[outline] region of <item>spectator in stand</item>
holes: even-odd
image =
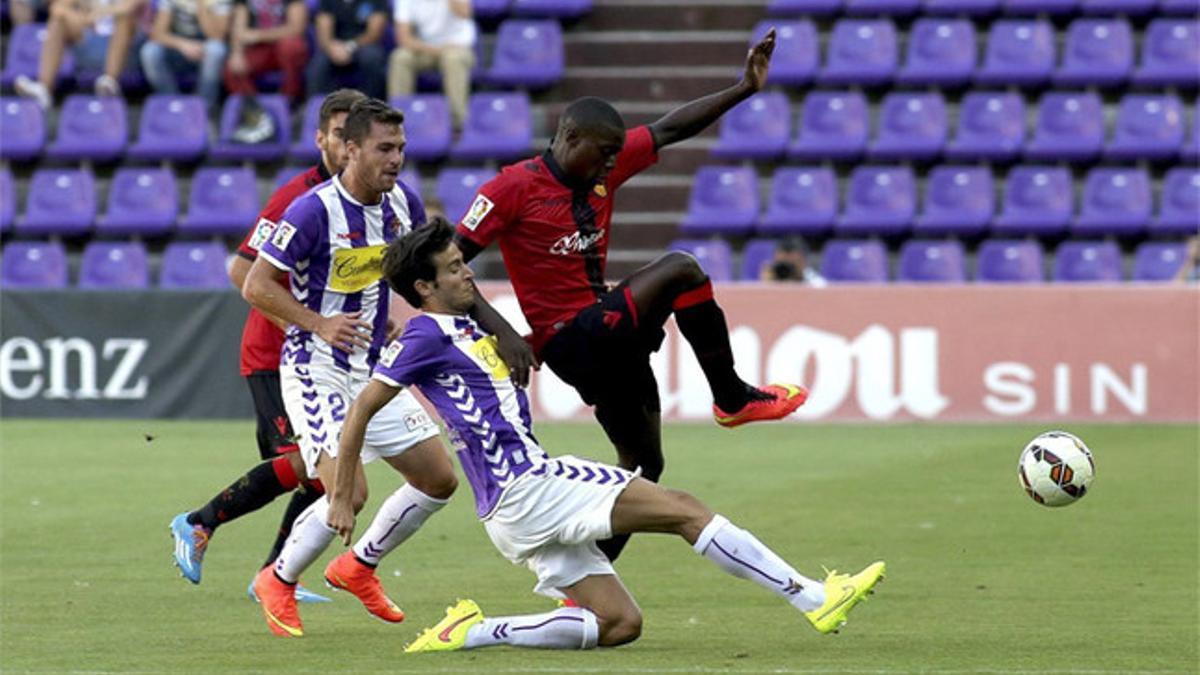
[[[303,71],[308,59],[308,50],[305,33],[308,22],[308,11],[304,0],[236,0],[233,9],[229,56],[224,77],[226,89],[231,94],[253,95],[257,93],[255,78],[267,72],[281,70],[285,73],[281,91],[295,103],[304,95]]]
[[[43,0],[12,0],[8,3],[9,17],[10,22],[14,26],[33,22],[47,16],[48,3]]]
[[[388,69],[388,98],[412,94],[415,90],[416,77],[420,71],[436,69],[441,73],[444,91],[449,104],[455,129],[460,130],[464,122],[470,90],[472,68],[475,62],[474,46],[478,33],[472,17],[471,0],[395,0],[394,13],[398,46],[391,54]]]
[[[317,49],[306,71],[308,97],[326,93],[334,89],[334,75],[357,74],[359,81],[359,89],[370,97],[383,98],[385,94],[385,54],[381,41],[387,20],[387,0],[321,0],[315,22]]]
[[[827,285],[827,280],[808,264],[806,247],[802,241],[797,239],[783,239],[776,248],[773,258],[765,263],[760,270],[760,280],[765,281],[796,282],[803,283],[813,287],[823,287]]]
[[[212,110],[218,105],[221,92],[221,76],[227,52],[226,39],[229,33],[231,10],[230,0],[158,0],[149,41],[142,47],[140,55],[144,72],[154,90],[158,93],[172,94],[180,92],[180,77],[198,72],[197,90]]]
[[[138,16],[147,0],[57,0],[51,5],[45,40],[42,47],[37,81],[21,75],[15,79],[14,88],[18,94],[35,99],[43,109],[50,108],[57,73],[67,48],[73,47],[77,70],[103,73],[95,82],[95,93],[101,96],[121,96],[121,90],[117,79],[127,63],[134,44]]]
[[[1185,259],[1175,277],[1175,281],[1182,283],[1195,283],[1200,282],[1200,236],[1193,236],[1188,241]]]

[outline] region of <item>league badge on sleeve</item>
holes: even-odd
[[[470,230],[475,231],[482,221],[494,207],[494,203],[490,199],[479,193],[462,220],[462,224]]]
[[[280,250],[285,250],[292,239],[296,231],[295,227],[285,221],[281,221],[275,228],[271,240],[272,244]]]
[[[392,367],[396,359],[403,349],[403,344],[398,340],[393,340],[381,355],[379,361],[380,364],[386,367]]]
[[[248,243],[249,247],[256,251],[260,250],[262,245],[268,240],[276,227],[275,223],[265,218],[261,218],[256,225],[253,233]]]

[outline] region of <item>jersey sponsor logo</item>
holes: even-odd
[[[262,245],[270,238],[276,226],[274,222],[265,218],[260,218],[248,243],[249,247],[256,251],[260,250]]]
[[[472,354],[487,368],[493,380],[497,381],[509,378],[510,372],[504,360],[499,356],[497,346],[497,337],[489,336],[473,343],[471,350]]]
[[[382,276],[382,261],[385,245],[377,245],[368,247],[352,248],[340,248],[335,250],[329,276],[328,288],[341,293],[351,293],[359,291],[378,281]]]
[[[271,239],[272,244],[280,250],[285,250],[294,236],[297,229],[286,221],[281,221],[274,229]]]
[[[605,230],[600,230],[593,233],[587,234],[583,234],[577,231],[563,237],[558,240],[550,247],[549,251],[553,254],[566,256],[575,253],[584,253],[594,246],[604,238]]]
[[[379,363],[386,367],[392,367],[396,359],[400,354],[405,346],[398,340],[393,340],[388,346],[382,355],[380,356]]]
[[[494,203],[490,199],[479,193],[461,222],[462,224],[472,231],[476,230],[483,220],[494,207]]]

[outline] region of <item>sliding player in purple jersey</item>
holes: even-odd
[[[833,631],[845,623],[847,612],[867,594],[884,573],[884,563],[876,562],[854,576],[830,572],[823,583],[803,576],[753,536],[712,511],[691,495],[659,486],[625,469],[571,456],[550,458],[534,438],[527,394],[516,387],[492,337],[470,318],[476,292],[471,272],[453,241],[453,232],[443,219],[433,219],[430,225],[389,244],[382,271],[392,289],[424,313],[410,320],[401,337],[386,348],[376,365],[371,379],[348,410],[342,429],[327,524],[349,545],[359,507],[352,496],[365,488],[358,466],[360,451],[372,418],[407,387],[417,386],[445,421],[465,474],[474,491],[478,515],[496,548],[513,563],[525,563],[539,578],[535,591],[556,598],[569,598],[577,605],[542,614],[485,618],[476,603],[465,599],[448,609],[446,618],[405,648],[407,652],[443,651],[500,645],[564,649],[614,646],[635,640],[641,632],[641,612],[595,543],[620,533],[655,532],[678,534],[699,553],[729,574],[754,581],[799,609],[821,633]]]

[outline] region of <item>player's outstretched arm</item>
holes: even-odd
[[[344,420],[340,434],[334,486],[330,498],[330,504],[327,514],[327,525],[340,535],[345,545],[350,545],[355,525],[355,513],[353,498],[358,465],[361,461],[361,451],[367,426],[373,416],[398,394],[400,390],[372,378],[351,404]]]
[[[775,31],[773,27],[762,39],[748,51],[743,78],[732,87],[690,102],[674,110],[650,125],[656,148],[661,148],[692,137],[703,130],[740,102],[762,89],[766,82],[770,61],[775,45]]]

